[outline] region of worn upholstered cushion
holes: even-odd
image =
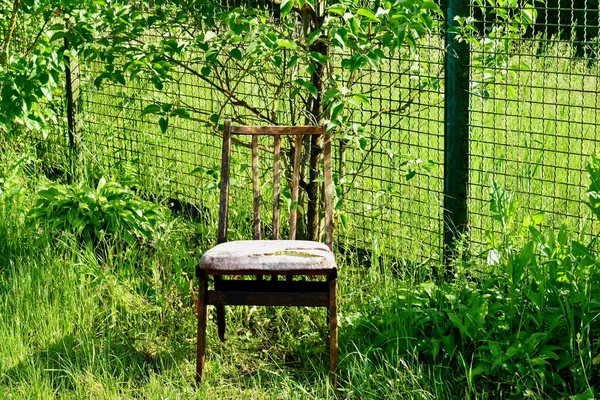
[[[238,272],[246,270],[254,272],[263,272],[283,273],[289,271],[307,271],[330,270],[336,268],[334,256],[326,245],[318,242],[294,240],[249,240],[242,241],[225,242],[214,247],[205,253],[200,262],[200,268],[204,270],[227,272]]]

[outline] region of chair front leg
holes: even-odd
[[[197,271],[197,274],[199,282],[198,307],[197,338],[197,361],[196,380],[196,384],[200,385],[202,381],[203,372],[205,361],[206,331],[207,319],[207,302],[206,296],[208,283],[207,280],[207,275],[205,271]]]

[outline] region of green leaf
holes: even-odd
[[[343,4],[335,4],[331,6],[326,10],[330,13],[336,14],[341,16],[345,14],[346,8]]]
[[[281,3],[280,8],[281,16],[284,17],[291,11],[294,5],[294,0],[283,0]]]
[[[443,14],[442,10],[440,8],[437,4],[432,1],[425,1],[419,6],[424,10],[429,10],[433,11],[438,14],[441,15]]]
[[[329,103],[331,100],[336,98],[342,93],[338,90],[339,89],[333,88],[327,90],[322,100],[322,103],[325,104]]]
[[[316,99],[318,96],[318,90],[312,83],[308,82],[304,85],[312,96],[312,97]]]
[[[309,55],[310,58],[318,63],[322,65],[324,65],[327,59],[328,58],[324,55],[318,52],[310,52]]]
[[[175,116],[186,119],[190,119],[191,117],[190,113],[184,108],[177,108],[171,112],[171,116]]]
[[[61,39],[67,36],[67,32],[63,31],[58,31],[54,33],[51,38],[50,41],[51,42]]]
[[[322,32],[321,29],[316,29],[315,31],[311,32],[307,38],[307,45],[312,45],[320,36]]]
[[[159,124],[161,131],[163,134],[166,133],[169,123],[169,119],[164,117],[163,117],[159,119]]]
[[[352,98],[356,100],[365,106],[365,108],[370,108],[370,103],[369,99],[366,95],[358,93],[352,96]]]
[[[368,142],[366,138],[362,137],[361,136],[358,140],[359,148],[363,151],[365,151],[367,148]]]
[[[299,48],[298,47],[295,42],[292,41],[287,39],[278,39],[276,42],[278,47],[281,48],[285,48],[293,50],[297,50]]]
[[[229,53],[230,56],[235,59],[239,61],[241,61],[243,56],[242,57],[242,52],[237,48],[233,48]]]
[[[146,106],[142,112],[142,115],[154,114],[158,113],[162,111],[162,107],[160,105],[156,104],[151,104],[147,106]]]
[[[334,38],[338,43],[341,48],[345,48],[347,47],[348,37],[348,32],[344,27],[340,27],[335,31]]]
[[[379,21],[379,20],[371,10],[366,8],[359,8],[356,14],[359,15],[363,16],[373,21]]]
[[[103,176],[99,181],[97,186],[96,191],[99,192],[105,187],[107,182],[105,178]]]
[[[344,108],[344,104],[340,102],[336,102],[332,104],[331,111],[331,115],[330,117],[331,121],[337,121],[340,116],[340,115]]]

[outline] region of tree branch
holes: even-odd
[[[8,53],[11,40],[14,32],[16,28],[16,23],[18,11],[19,10],[20,0],[13,0],[13,5],[11,17],[9,24],[8,30],[6,32],[3,45],[2,50],[0,54],[0,65],[5,65],[8,61]]]
[[[192,68],[172,57],[167,55],[166,58],[170,61],[207,83],[212,87],[223,94],[228,97],[233,105],[242,106],[250,111],[258,118],[268,122],[273,125],[277,125],[276,121],[268,116],[263,114],[259,109],[251,105],[246,101],[238,98],[230,91],[216,84],[211,80]]]

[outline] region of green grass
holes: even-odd
[[[212,311],[208,330],[207,361],[204,385],[197,389],[193,386],[195,366],[195,317],[189,294],[189,280],[202,249],[210,244],[205,241],[197,249],[198,227],[179,219],[170,220],[153,247],[139,246],[129,247],[123,252],[111,247],[100,255],[89,245],[83,245],[68,234],[45,236],[25,223],[26,213],[32,205],[36,187],[44,183],[35,164],[30,170],[13,169],[20,156],[19,151],[8,151],[2,158],[2,176],[24,189],[24,193],[2,198],[0,208],[0,398],[107,398],[235,398],[262,399],[283,398],[312,399],[341,397],[360,398],[406,398],[403,394],[412,393],[419,398],[434,398],[435,384],[415,378],[421,374],[419,365],[406,369],[405,365],[415,361],[399,356],[382,363],[370,364],[369,346],[346,327],[349,320],[359,324],[364,305],[376,298],[392,296],[399,281],[380,269],[365,269],[354,262],[352,256],[340,257],[339,303],[341,362],[340,390],[336,392],[329,386],[325,310],[298,308],[285,309],[240,307],[228,309],[228,340],[224,345],[218,341]]]
[[[224,399],[323,399],[328,398],[381,399],[509,398],[526,394],[534,398],[580,396],[587,399],[597,393],[600,371],[594,360],[600,356],[598,290],[600,278],[599,259],[570,248],[564,234],[557,236],[562,245],[533,263],[523,261],[526,237],[509,230],[500,249],[502,263],[492,268],[477,261],[456,265],[454,280],[432,283],[430,266],[401,263],[373,245],[369,269],[361,260],[362,255],[346,251],[336,254],[339,267],[339,303],[340,357],[339,388],[329,386],[325,311],[320,309],[232,307],[227,309],[228,339],[223,345],[217,338],[214,310],[210,313],[204,385],[194,387],[196,322],[190,292],[190,280],[200,255],[212,242],[211,228],[171,216],[151,244],[108,246],[98,250],[67,232],[44,232],[26,222],[26,215],[34,203],[36,190],[48,181],[41,175],[35,149],[19,139],[2,143],[0,174],[3,192],[0,196],[0,397],[16,399],[44,398],[77,399]],[[559,280],[545,275],[553,263],[559,263]],[[247,223],[243,214],[233,214],[233,225],[241,228]],[[359,241],[342,243],[341,249],[360,249]],[[528,266],[521,277],[513,273],[518,263]],[[514,350],[521,345],[534,347],[530,352]],[[546,251],[555,248],[547,235]],[[496,366],[494,360],[503,357],[504,363]],[[505,265],[511,256],[519,258]]]

